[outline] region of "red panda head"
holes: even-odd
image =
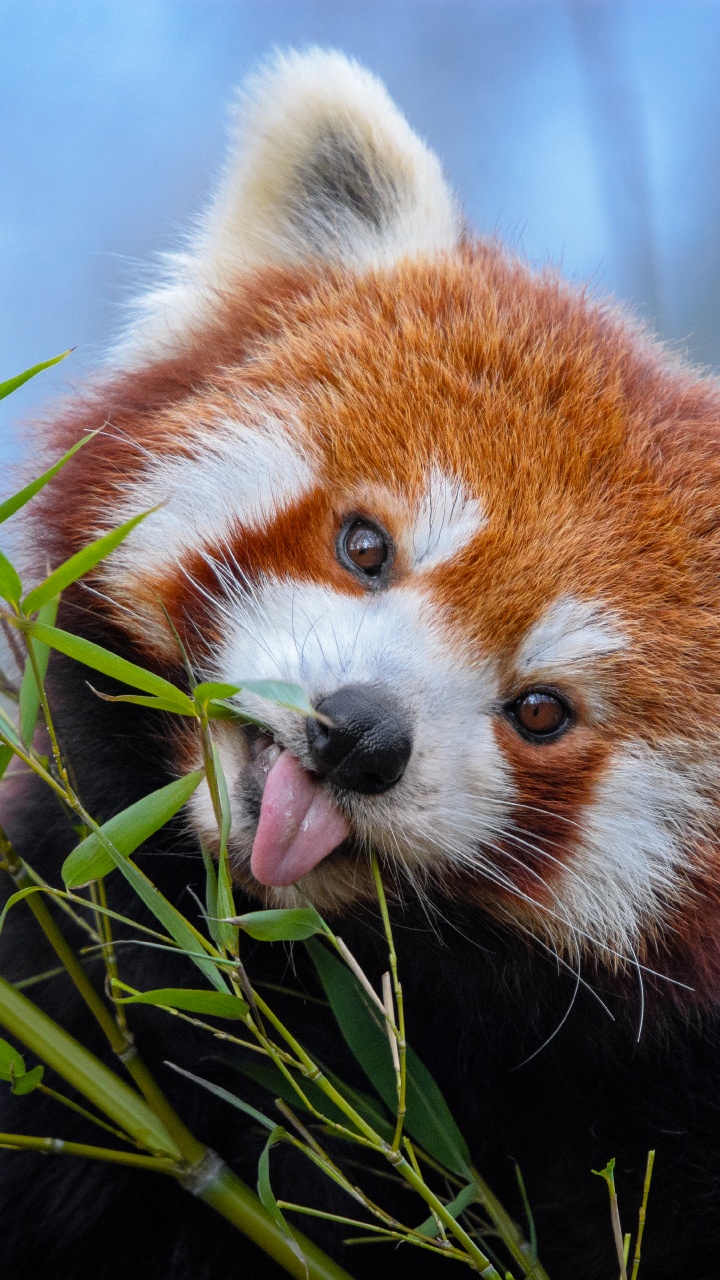
[[[316,52],[280,59],[252,84],[239,115],[238,142],[218,195],[197,233],[148,297],[94,392],[55,423],[53,446],[75,439],[90,424],[105,428],[71,465],[67,486],[43,513],[59,555],[138,512],[162,503],[98,571],[81,601],[128,635],[145,660],[168,670],[179,661],[169,615],[202,679],[279,679],[302,685],[324,718],[316,721],[242,693],[235,701],[266,721],[267,734],[223,723],[218,739],[234,812],[230,844],[237,881],[277,903],[291,903],[299,890],[321,907],[347,906],[370,892],[367,849],[378,849],[396,882],[460,897],[576,953],[589,949],[609,959],[648,954],[648,942],[687,935],[709,900],[717,855],[719,625],[717,386],[681,368],[619,313],[467,236],[437,163],[370,75],[338,55]],[[215,831],[209,797],[200,791],[191,820],[208,841]],[[196,759],[197,743],[171,737],[178,770]]]

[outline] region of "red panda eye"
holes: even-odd
[[[523,735],[538,739],[546,739],[555,736],[569,726],[571,718],[569,709],[563,700],[555,694],[542,690],[530,690],[509,707],[512,719]]]
[[[359,571],[371,578],[378,577],[388,560],[390,552],[390,542],[388,536],[376,526],[368,522],[357,520],[350,525],[341,536],[339,543],[339,551],[347,566]]]

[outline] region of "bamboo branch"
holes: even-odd
[[[177,1176],[178,1166],[174,1161],[165,1157],[152,1156],[78,1143],[55,1138],[0,1133],[0,1148],[15,1150],[34,1150],[47,1155],[66,1154],[136,1167]]]
[[[398,973],[397,958],[384,888],[376,852],[372,850],[371,865],[388,947],[392,983],[397,1011],[397,1047],[393,1049],[393,1060],[396,1072],[398,1100],[395,1131],[392,1142],[393,1150],[400,1151],[402,1135],[406,1112],[407,1068],[407,1053],[403,993]],[[393,1018],[392,1027],[396,1026]]]
[[[642,1199],[639,1212],[638,1229],[634,1253],[631,1280],[637,1280],[641,1257],[641,1248],[646,1218],[646,1213],[655,1156],[655,1150],[650,1150],[648,1154]]]

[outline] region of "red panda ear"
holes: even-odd
[[[232,149],[221,186],[185,253],[169,258],[165,285],[139,302],[138,325],[129,331],[127,343],[137,355],[141,336],[156,349],[174,345],[187,323],[197,324],[212,296],[234,286],[246,271],[265,265],[291,266],[321,260],[357,270],[391,265],[405,256],[432,255],[456,246],[460,229],[459,213],[435,155],[419,140],[375,76],[337,52],[313,49],[279,56],[249,81],[238,103]]]
[[[218,253],[227,254],[229,261],[295,262],[318,258],[357,268],[391,265],[397,258],[452,248],[457,241],[458,223],[454,203],[436,158],[412,131],[378,79],[338,52],[316,50],[280,57],[250,81],[238,108],[237,149],[231,160],[225,187],[211,213],[206,229]]]

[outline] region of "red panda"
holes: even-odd
[[[201,679],[271,678],[301,684],[324,720],[261,704],[268,733],[223,724],[219,744],[232,804],[231,859],[239,894],[276,906],[308,899],[350,931],[373,965],[371,848],[394,889],[400,956],[410,994],[410,1037],[441,1083],[477,1157],[515,1202],[511,1157],[520,1161],[552,1280],[607,1278],[615,1265],[606,1205],[589,1171],[616,1155],[621,1189],[638,1196],[647,1148],[659,1150],[642,1267],[647,1280],[720,1275],[720,949],[719,854],[720,388],[659,345],[622,311],[529,266],[469,232],[438,163],[368,72],[337,54],[314,50],[278,58],[251,82],[239,106],[230,161],[210,207],[86,390],[43,427],[42,451],[57,455],[89,430],[101,429],[35,507],[33,554],[54,564],[137,512],[157,508],[90,577],[67,593],[63,625],[182,680],[174,627]],[[13,1154],[0,1181],[0,1252],[15,1280],[52,1269],[57,1278],[277,1276],[275,1266],[171,1188],[77,1166],[42,1173]],[[51,688],[80,784],[105,816],[148,791],[148,781],[196,767],[199,748],[191,729],[174,726],[165,738],[141,711],[97,702],[71,664],[57,660]],[[56,872],[71,836],[28,784],[5,814],[18,848]],[[156,848],[159,883],[178,897],[195,874],[197,838],[215,839],[210,798],[199,789],[184,833]],[[439,1263],[341,1252],[353,1275],[437,1275]],[[193,1097],[199,1126],[242,1168],[242,1133]],[[8,963],[17,963],[19,924],[12,917],[2,941]],[[259,700],[239,694],[238,709],[258,712]],[[142,958],[155,977],[168,961]]]

